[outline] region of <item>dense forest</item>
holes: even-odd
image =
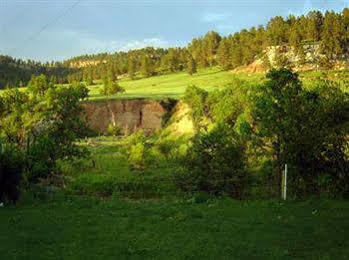
[[[149,47],[125,52],[117,52],[113,54],[104,53],[93,55],[86,55],[73,58],[60,63],[59,62],[42,64],[37,62],[16,60],[5,56],[0,56],[0,88],[9,87],[25,86],[29,81],[32,74],[38,75],[42,73],[60,83],[64,83],[82,80],[92,85],[94,80],[108,78],[113,81],[122,75],[128,75],[132,79],[139,77],[146,77],[187,70],[189,74],[195,73],[197,67],[219,66],[226,71],[242,65],[248,65],[258,58],[263,59],[264,50],[269,46],[291,46],[304,63],[304,45],[317,45],[323,57],[317,61],[320,66],[329,68],[333,59],[346,58],[349,53],[349,9],[345,8],[342,12],[327,11],[324,15],[321,11],[311,11],[307,15],[297,16],[291,15],[286,18],[279,16],[271,18],[266,26],[262,25],[243,30],[227,36],[222,36],[212,30],[202,37],[195,38],[185,47],[172,48],[166,49]]]
[[[54,83],[66,83],[67,81],[68,75],[70,75],[77,72],[78,70],[70,67],[59,62],[45,63],[45,64],[31,60],[24,61],[20,59],[15,59],[11,57],[7,56],[0,56],[0,88],[20,87],[27,86],[32,76],[33,75],[37,75],[44,74],[51,79]]]

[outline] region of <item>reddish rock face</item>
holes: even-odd
[[[138,99],[136,100],[114,100],[90,102],[83,103],[83,107],[85,108],[88,126],[94,131],[101,134],[107,134],[107,129],[110,124],[119,126],[124,133],[132,133],[139,129],[143,129],[147,133],[152,132],[158,129],[162,128],[163,116],[168,112],[158,101]]]

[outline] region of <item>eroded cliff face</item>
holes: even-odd
[[[94,101],[84,102],[83,105],[86,111],[86,117],[88,125],[92,130],[100,134],[108,134],[107,130],[109,125],[115,125],[119,127],[123,133],[131,133],[136,131],[139,129],[143,129],[147,134],[163,127],[164,116],[173,108],[171,106],[167,106],[165,102],[151,100],[139,99],[134,100],[116,100]]]

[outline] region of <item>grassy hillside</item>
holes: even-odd
[[[111,96],[111,98],[150,98],[154,99],[171,98],[180,98],[183,94],[187,86],[194,85],[201,87],[207,90],[212,90],[216,88],[221,87],[231,82],[234,78],[239,78],[257,82],[263,77],[263,74],[248,74],[244,73],[238,74],[234,74],[229,71],[222,71],[217,68],[210,68],[208,69],[200,70],[196,75],[191,76],[184,72],[135,80],[124,79],[119,81],[120,85],[125,88],[126,92],[122,94]],[[94,86],[90,86],[90,92],[91,100],[102,99],[107,98],[99,93],[99,91],[102,85],[96,85]]]
[[[90,100],[102,100],[107,98],[112,99],[124,99],[143,98],[156,99],[173,98],[177,99],[183,96],[184,93],[187,86],[191,85],[195,85],[209,91],[212,90],[223,87],[231,82],[236,78],[248,81],[252,83],[260,83],[265,77],[263,73],[244,73],[246,72],[233,73],[230,71],[223,71],[216,67],[199,70],[197,74],[191,76],[184,72],[177,73],[133,80],[126,78],[119,80],[119,84],[126,90],[125,93],[114,95],[107,97],[99,93],[103,85],[99,83],[89,87],[90,91]],[[342,80],[349,80],[349,75],[348,71],[311,71],[307,72],[301,72],[300,77],[306,86],[309,85],[317,79]],[[25,88],[21,88],[23,91]]]

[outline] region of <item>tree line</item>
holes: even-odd
[[[23,61],[4,56],[0,56],[0,88],[7,86],[25,86],[29,81],[32,74],[38,75],[43,73],[48,77],[53,77],[53,81],[64,83],[76,81],[85,81],[90,85],[96,80],[101,80],[107,77],[113,82],[122,76],[127,76],[132,79],[182,71],[186,71],[191,75],[196,73],[197,69],[218,65],[224,70],[229,70],[244,65],[248,65],[258,58],[263,58],[264,52],[268,46],[291,46],[304,63],[306,54],[304,50],[304,45],[318,45],[323,59],[316,62],[329,68],[333,59],[344,58],[348,56],[349,50],[349,8],[345,8],[342,12],[328,11],[324,13],[317,11],[312,11],[305,15],[297,16],[291,15],[286,18],[279,16],[271,18],[267,24],[242,30],[227,36],[221,36],[218,32],[211,31],[202,37],[194,38],[187,46],[167,49],[150,47],[126,52],[117,52],[113,54],[103,53],[92,55],[84,55],[61,62],[43,64],[31,61]]]
[[[53,82],[59,84],[68,83],[68,76],[78,72],[79,70],[68,66],[62,62],[51,62],[43,63],[31,60],[26,60],[16,59],[9,56],[0,55],[0,89],[7,88],[19,87],[23,87],[27,86],[33,75],[39,75],[43,74],[47,77]]]

